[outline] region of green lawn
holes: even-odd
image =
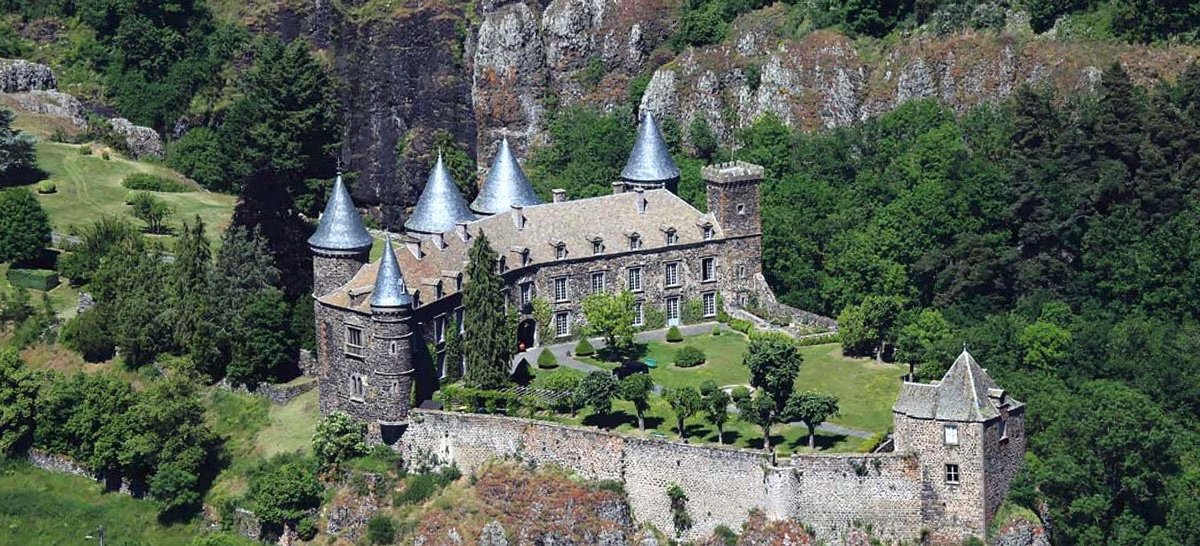
[[[128,160],[113,155],[108,161],[97,155],[80,155],[80,146],[42,141],[37,146],[38,166],[51,176],[47,179],[55,184],[58,192],[51,194],[38,194],[39,201],[47,212],[56,231],[70,232],[72,227],[89,224],[103,215],[124,216],[128,214],[128,206],[123,203],[129,191],[120,184],[127,174],[142,172],[178,179],[183,177],[163,165]],[[198,213],[206,225],[206,232],[213,242],[219,241],[221,233],[230,221],[235,200],[234,196],[198,190],[193,192],[155,194],[175,208],[175,215],[169,225],[176,227],[185,219],[191,221]]]
[[[184,523],[165,527],[157,522],[157,506],[152,502],[134,499],[124,494],[104,494],[99,483],[83,477],[44,471],[22,462],[0,465],[0,545],[41,545],[45,546],[97,544],[95,533],[101,524],[105,527],[107,544],[152,544],[156,546],[188,545],[199,530],[197,523]]]
[[[271,405],[269,412],[269,424],[258,435],[255,439],[257,451],[267,457],[280,453],[296,451],[310,452],[311,441],[319,415],[318,391],[314,389],[291,400],[287,405],[281,406]]]

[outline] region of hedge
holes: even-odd
[[[7,272],[6,276],[11,285],[15,287],[44,291],[48,291],[59,284],[59,277],[57,272],[53,270],[33,269],[22,269],[10,268]]]
[[[595,354],[595,349],[590,343],[587,338],[582,338],[576,345],[574,349],[574,356],[590,356]]]
[[[557,358],[549,348],[544,348],[539,355],[537,359],[537,366],[542,369],[550,369],[558,367],[559,364]]]
[[[668,342],[674,343],[683,341],[683,337],[679,329],[675,326],[671,326],[667,332],[664,339]]]
[[[123,187],[131,190],[165,192],[173,193],[194,191],[190,187],[179,181],[159,176],[146,173],[134,173],[125,177],[122,182]]]
[[[688,368],[697,366],[703,364],[706,360],[706,355],[702,350],[696,347],[688,345],[680,348],[677,352],[675,358],[675,365],[682,368]]]

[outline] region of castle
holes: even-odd
[[[530,348],[546,343],[539,331],[563,341],[578,334],[582,298],[595,292],[634,292],[636,324],[659,312],[669,325],[681,322],[686,307],[698,307],[701,317],[715,317],[724,301],[734,306],[774,298],[762,275],[759,188],[764,169],[741,161],[703,168],[708,213],[702,213],[675,194],[680,175],[652,115],[643,117],[634,146],[611,195],[573,200],[557,189],[550,203],[541,203],[506,143],[502,141],[477,199],[467,204],[439,156],[397,246],[388,238],[379,261],[367,260],[375,239],[366,230],[339,175],[310,246],[313,253],[318,386],[321,412],[343,411],[368,425],[368,438],[401,448],[408,458],[424,457],[470,471],[494,458],[518,458],[531,463],[561,465],[592,479],[616,479],[624,483],[636,516],[666,530],[672,523],[665,487],[675,483],[686,491],[696,524],[684,538],[699,538],[721,523],[736,528],[754,508],[775,519],[794,518],[812,526],[824,540],[836,543],[852,525],[868,525],[883,539],[949,542],[983,536],[1021,463],[1025,446],[1023,405],[1006,394],[964,349],[940,383],[904,383],[894,409],[893,451],[861,455],[798,455],[782,462],[755,452],[678,444],[512,418],[450,413],[412,407],[413,401],[428,400],[439,378],[465,362],[445,362],[446,329],[463,324],[462,291],[469,247],[483,234],[495,249],[505,304],[520,315],[514,347]],[[551,324],[538,324],[532,307],[537,297],[549,303]]]

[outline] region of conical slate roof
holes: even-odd
[[[317,230],[308,240],[309,245],[313,247],[328,250],[348,251],[365,249],[372,245],[373,239],[367,231],[339,173],[323,213],[320,218]]]
[[[394,308],[412,305],[412,299],[406,288],[390,237],[386,241],[383,258],[381,260],[370,300],[370,306],[378,308]]]
[[[411,215],[405,223],[405,228],[410,231],[425,233],[443,233],[453,230],[458,222],[469,222],[477,219],[470,210],[455,184],[439,152],[436,163],[429,177],[426,185]]]
[[[663,182],[680,177],[680,171],[671,157],[661,132],[652,113],[646,112],[639,127],[635,142],[626,164],[621,173],[621,178],[627,181],[636,182]]]
[[[471,205],[472,210],[481,214],[495,214],[509,211],[512,205],[527,206],[542,203],[511,151],[506,137],[501,142],[483,186],[478,196]]]

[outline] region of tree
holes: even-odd
[[[132,215],[147,224],[146,231],[153,234],[165,233],[165,223],[174,213],[174,209],[164,201],[146,192],[136,192],[130,203]]]
[[[234,191],[236,181],[227,173],[225,167],[226,159],[222,154],[220,141],[217,132],[207,127],[198,127],[190,130],[168,147],[166,160],[169,166],[194,180],[207,189],[214,191]]]
[[[740,418],[749,423],[759,426],[762,430],[764,451],[770,453],[772,449],[770,432],[772,424],[778,420],[778,413],[776,409],[776,403],[772,397],[760,389],[756,390],[752,394],[743,387],[738,388],[742,390],[736,390],[733,397],[737,406]]]
[[[101,260],[115,247],[140,236],[136,229],[125,218],[105,214],[91,224],[73,228],[77,233],[78,242],[70,243],[67,249],[69,252],[59,258],[59,269],[62,274],[70,279],[72,285],[79,286],[89,283],[94,273],[101,266]]]
[[[687,436],[684,422],[703,408],[702,400],[699,392],[694,387],[680,387],[665,390],[663,394],[675,415],[677,423],[677,428],[681,438],[686,442]]]
[[[639,431],[645,431],[644,414],[649,408],[649,400],[654,388],[654,383],[649,374],[632,374],[620,380],[619,387],[619,394],[621,398],[634,404],[637,416]]]
[[[7,347],[0,349],[0,409],[0,456],[11,457],[19,455],[33,438],[34,426],[35,404],[37,396],[37,385],[15,348]]]
[[[212,328],[199,324],[209,316],[208,307],[212,290],[211,283],[212,259],[211,246],[204,232],[204,223],[197,214],[192,225],[185,221],[174,251],[175,260],[169,266],[168,304],[174,313],[173,334],[177,348],[189,349],[193,357],[202,356],[198,350],[190,350],[197,345],[196,333],[201,332],[208,333]]]
[[[597,370],[591,372],[580,381],[576,397],[580,406],[590,406],[596,415],[608,415],[611,411],[612,400],[621,390],[615,377],[610,372]]]
[[[718,148],[718,143],[715,135],[710,125],[704,117],[700,116],[695,116],[688,126],[688,138],[698,157],[709,161]]]
[[[462,376],[463,359],[464,353],[462,332],[457,320],[451,320],[448,326],[448,330],[446,335],[444,359],[444,376],[443,381],[448,382],[454,382],[459,380]]]
[[[552,373],[545,377],[542,384],[544,389],[561,394],[552,401],[554,411],[569,412],[574,416],[582,404],[578,395],[581,379],[575,375],[559,371]]]
[[[902,299],[896,296],[880,296],[872,295],[866,297],[860,305],[847,307],[839,317],[839,325],[844,347],[855,354],[873,353],[877,361],[881,362],[888,344],[892,343],[896,335],[895,328],[902,306]]]
[[[728,407],[732,400],[730,395],[722,389],[712,380],[705,380],[700,387],[703,410],[706,419],[713,424],[717,431],[718,444],[723,444],[723,431],[725,423],[729,421],[729,414]]]
[[[626,289],[618,293],[598,292],[585,297],[581,304],[586,318],[586,335],[594,335],[603,336],[609,348],[618,350],[630,347],[633,343],[635,329],[633,325],[635,321],[634,310],[635,299],[632,293]]]
[[[788,398],[792,392],[803,358],[794,342],[785,336],[759,336],[752,340],[743,358],[743,364],[750,370],[750,384],[773,401],[775,415],[782,412]]]
[[[0,177],[10,181],[20,173],[36,169],[35,139],[31,136],[11,128],[16,115],[9,109],[0,107]]]
[[[950,324],[939,311],[932,309],[924,309],[908,317],[898,331],[896,338],[896,359],[910,364],[910,371],[914,368],[930,362],[948,361],[952,358],[955,341]]]
[[[498,259],[485,234],[480,232],[470,249],[466,283],[463,289],[464,321],[465,330],[464,349],[467,359],[466,382],[471,386],[488,389],[501,388],[507,381],[509,368],[512,361],[512,341],[509,337],[501,290],[502,281],[498,273]]]
[[[255,513],[267,525],[283,526],[294,525],[303,518],[307,510],[316,508],[320,505],[323,488],[316,476],[315,462],[298,456],[285,454],[276,456],[261,468],[252,474],[248,496]]]
[[[1038,369],[1052,370],[1059,364],[1065,362],[1068,356],[1068,350],[1072,342],[1072,337],[1069,331],[1050,322],[1039,321],[1025,327],[1020,333],[1018,341],[1024,350],[1024,364]]]
[[[107,323],[107,318],[100,312],[93,308],[77,315],[63,326],[60,333],[60,339],[65,346],[77,352],[88,362],[101,362],[113,357],[115,348]]]
[[[254,386],[269,379],[280,372],[291,360],[294,349],[288,327],[289,308],[279,290],[265,290],[252,296],[240,315],[236,317],[235,334],[232,349],[232,358],[227,371],[229,379],[237,384]]]
[[[324,468],[337,468],[343,463],[353,458],[366,453],[366,428],[365,424],[355,421],[347,413],[336,411],[319,420],[312,439],[313,443],[313,450],[319,464]]]
[[[808,445],[810,449],[815,448],[815,428],[830,417],[838,413],[839,409],[837,397],[811,391],[795,392],[789,398],[784,412],[786,421],[803,421],[808,429]]]
[[[0,192],[0,262],[15,262],[37,259],[50,241],[51,230],[48,217],[34,195],[25,188],[10,188]]]

